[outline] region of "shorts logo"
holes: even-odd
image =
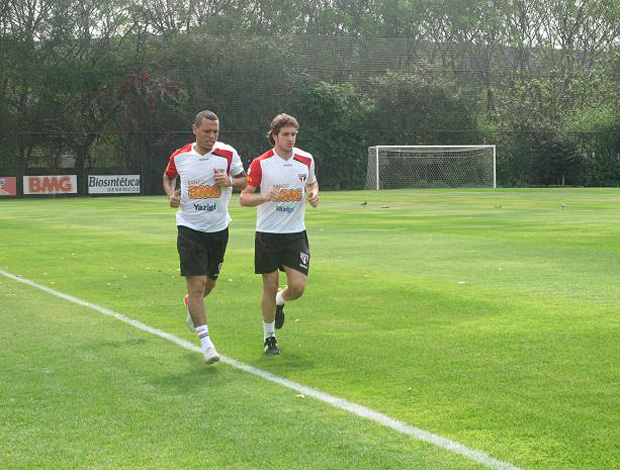
[[[307,179],[307,175],[305,174],[298,174],[298,179],[299,179],[301,183],[305,183],[306,179]]]
[[[301,262],[305,267],[308,263],[309,259],[309,255],[305,253],[301,252],[300,253],[300,258]]]

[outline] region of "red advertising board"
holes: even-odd
[[[8,177],[0,176],[0,197],[5,196],[16,196],[16,177]]]

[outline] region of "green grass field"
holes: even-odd
[[[256,211],[231,202],[231,238],[220,282],[207,301],[211,335],[221,355],[375,410],[393,418],[480,451],[523,470],[613,470],[620,467],[620,189],[489,189],[485,190],[441,190],[324,192],[319,210],[307,209],[307,221],[313,259],[306,295],[287,307],[287,323],[278,336],[284,355],[270,358],[262,356],[262,330],[259,306],[261,281],[253,272],[253,231]],[[349,413],[222,363],[207,367],[199,354],[92,310],[0,274],[0,469],[132,469],[376,469],[481,470],[490,467]],[[198,340],[186,328],[175,241],[174,214],[163,197],[142,197],[0,200],[0,269],[113,311],[197,344]]]

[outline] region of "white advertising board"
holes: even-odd
[[[23,176],[23,190],[24,194],[77,194],[77,175],[48,175],[44,176]]]
[[[88,175],[88,194],[140,194],[140,175]]]

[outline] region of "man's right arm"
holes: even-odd
[[[239,201],[242,206],[254,207],[259,205],[265,202],[272,201],[276,201],[279,195],[279,191],[273,187],[270,188],[268,192],[264,194],[260,193],[256,193],[256,187],[251,186],[247,185],[241,192]]]
[[[169,199],[169,203],[170,207],[177,208],[180,204],[180,189],[175,190],[177,178],[171,178],[165,174],[163,176],[163,188],[165,192]]]
[[[263,195],[259,193],[256,193],[256,187],[246,185],[246,186],[241,192],[240,196],[239,201],[242,206],[254,207],[259,205],[265,201]]]

